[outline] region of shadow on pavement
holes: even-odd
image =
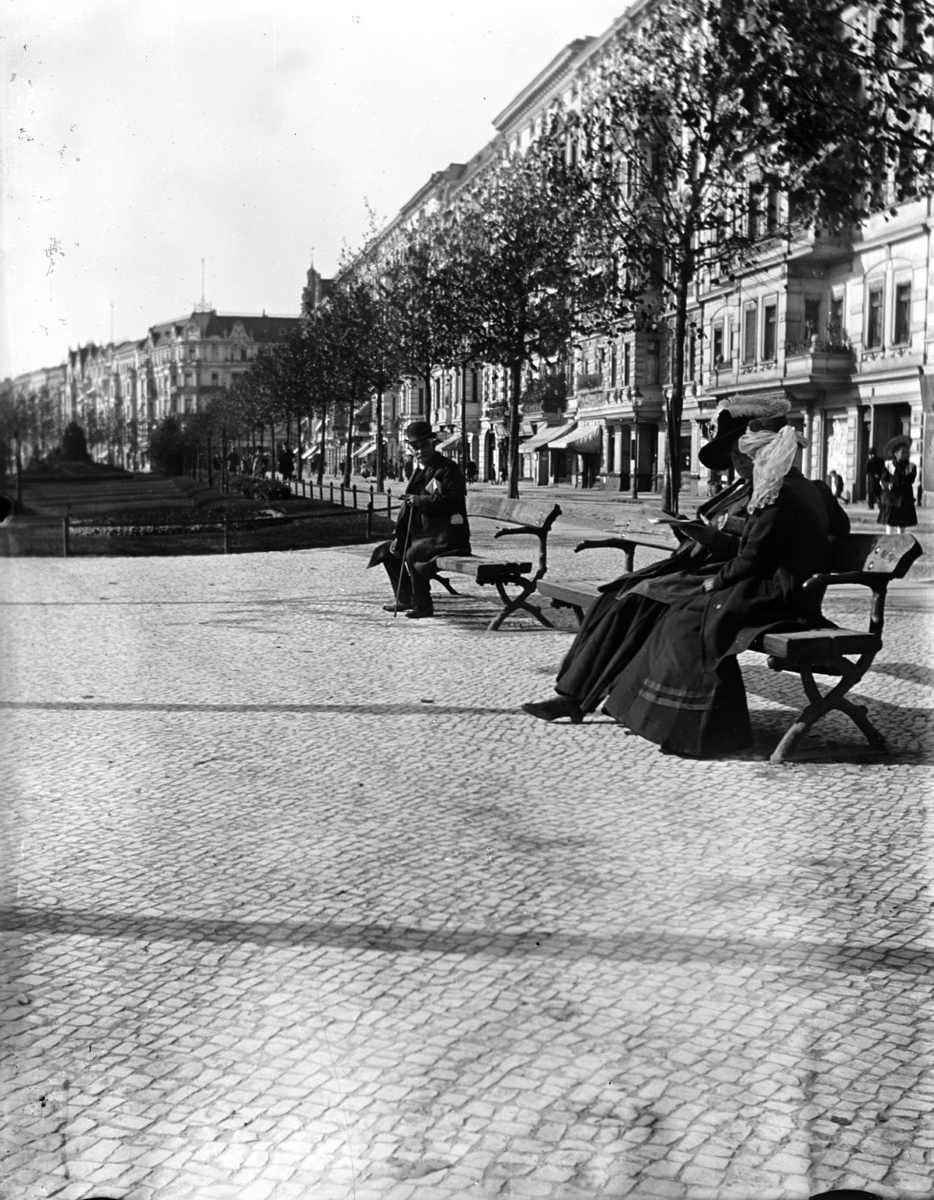
[[[611,938],[581,935],[579,931],[532,929],[522,931],[435,929],[406,925],[354,922],[259,921],[149,916],[61,908],[45,909],[0,909],[0,930],[13,933],[131,939],[140,941],[223,942],[326,947],[398,953],[542,957],[579,961],[595,958],[652,963],[684,963],[697,960],[709,967],[753,964],[760,969],[771,961],[784,971],[803,965],[854,974],[886,970],[921,976],[934,971],[934,951],[906,946],[902,937],[862,944],[855,938],[837,942],[800,939],[750,937],[746,939],[676,933],[653,928]]]

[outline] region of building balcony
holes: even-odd
[[[578,394],[600,390],[602,392],[603,384],[603,376],[602,372],[592,372],[588,373],[577,374],[575,382],[575,390]]]
[[[829,234],[816,227],[812,226],[793,233],[788,245],[787,257],[790,262],[799,263],[809,262],[827,265],[847,261],[853,257],[853,244],[850,235]]]
[[[504,419],[507,413],[507,407],[505,402],[498,401],[496,402],[488,402],[484,407],[484,417],[489,420],[494,421],[500,421]]]
[[[821,341],[815,337],[803,342],[789,342],[785,344],[785,377],[790,380],[800,376],[817,377],[833,377],[837,378],[851,374],[855,368],[855,358],[851,347],[843,341]]]

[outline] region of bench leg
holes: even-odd
[[[882,751],[887,750],[885,739],[868,718],[865,706],[855,704],[846,698],[846,693],[861,680],[876,655],[875,651],[861,657],[856,664],[848,664],[839,681],[830,691],[822,696],[811,671],[803,668],[797,668],[809,702],[783,736],[769,759],[774,766],[787,761],[801,739],[826,713],[835,709],[850,717],[863,733],[871,745]]]
[[[446,577],[440,574],[436,574],[433,578],[450,594],[456,596],[462,594],[457,592]]]
[[[522,589],[520,595],[514,598],[510,598],[502,582],[496,582],[495,586],[504,605],[503,611],[488,625],[488,631],[498,630],[509,615],[521,608],[533,615],[544,627],[553,628],[553,623],[548,620],[538,607],[527,603],[527,598],[535,591],[535,584],[524,581],[517,581],[517,585]]]

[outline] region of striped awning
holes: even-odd
[[[461,440],[461,432],[452,434],[436,444],[436,449],[441,450],[452,447]]]
[[[542,426],[534,436],[520,446],[520,453],[524,454],[533,453],[543,448],[557,438],[571,431],[575,427],[576,421],[564,425]]]
[[[586,423],[578,426],[549,444],[551,449],[571,449],[578,453],[589,453],[599,451],[602,445],[604,425],[594,423]]]
[[[363,457],[376,451],[376,443],[373,441],[354,451],[352,457]]]

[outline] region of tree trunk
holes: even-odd
[[[689,286],[694,267],[689,255],[683,255],[677,283],[674,340],[674,353],[672,357],[672,389],[666,408],[666,417],[668,429],[666,441],[666,466],[663,505],[663,511],[673,514],[677,512],[681,487],[681,467],[680,463],[681,425],[684,397],[684,354],[686,338]]]
[[[381,387],[377,394],[376,409],[376,474],[375,487],[378,492],[383,492],[385,479],[385,465],[383,447],[383,391]]]
[[[512,499],[519,499],[519,468],[520,458],[519,451],[520,399],[522,364],[521,359],[512,362],[509,366],[510,389],[509,464],[508,497]]]
[[[351,475],[354,421],[355,401],[352,400],[348,412],[348,424],[342,480],[344,488],[349,488],[351,484]]]
[[[461,375],[461,444],[462,468],[466,478],[468,468],[469,456],[466,409],[467,397],[467,365],[463,364]]]
[[[207,466],[208,484],[209,488],[213,488],[213,465],[212,442],[212,438],[210,434],[207,435]]]
[[[326,446],[327,409],[322,406],[321,415],[321,422],[319,448],[319,462],[317,474],[317,478],[319,489],[323,484],[323,479],[325,462]]]
[[[16,501],[17,511],[20,511],[22,507],[22,494],[23,490],[22,471],[22,451],[20,438],[17,435],[14,440],[15,444],[16,495]]]

